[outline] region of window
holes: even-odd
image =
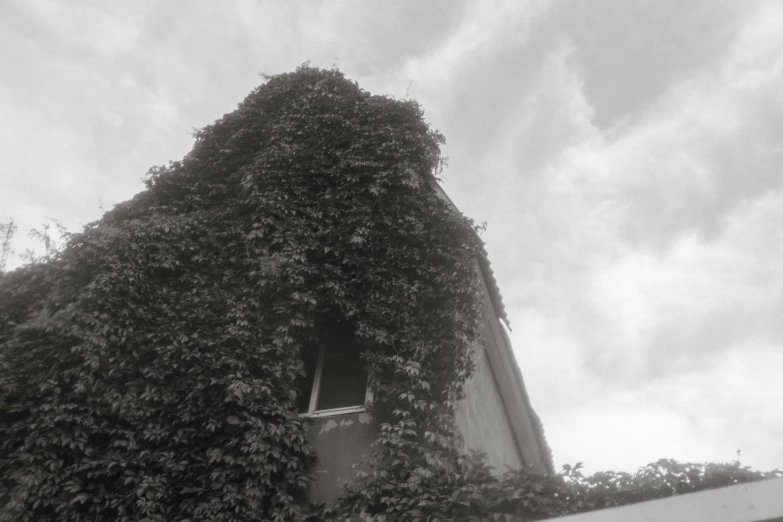
[[[303,349],[302,356],[305,368],[305,376],[299,380],[299,413],[315,415],[338,413],[361,410],[367,400],[367,376],[360,355],[360,348],[349,329],[343,327],[331,330],[321,336],[323,341],[317,346],[313,346]]]

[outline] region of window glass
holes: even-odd
[[[299,391],[298,404],[298,412],[303,413],[309,411],[309,407],[318,358],[319,351],[317,346],[308,346],[302,348],[301,353],[304,365],[305,376],[298,379],[298,387]]]
[[[323,410],[353,406],[360,406],[364,404],[367,386],[367,379],[363,362],[359,356],[360,350],[358,345],[351,336],[346,334],[332,337],[326,343],[320,378],[320,389],[318,395],[316,410]]]

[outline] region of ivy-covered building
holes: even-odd
[[[487,462],[498,475],[508,470],[531,466],[541,472],[553,472],[551,452],[546,442],[540,420],[532,407],[504,325],[507,319],[501,295],[486,253],[482,251],[476,258],[476,273],[480,281],[480,291],[483,309],[480,339],[474,344],[475,371],[465,386],[464,398],[456,404],[455,419],[463,450],[484,453]],[[328,503],[338,496],[344,486],[352,482],[362,456],[370,452],[378,434],[378,422],[364,405],[372,400],[359,356],[360,348],[350,340],[351,333],[337,330],[337,335],[327,333],[324,337],[329,340],[316,349],[310,349],[306,358],[307,375],[301,382],[300,411],[314,420],[309,434],[318,459],[314,467],[315,481],[310,490],[312,500]],[[429,186],[442,199],[454,206],[439,186],[434,181]]]
[[[465,449],[481,450],[497,472],[526,465],[551,470],[549,454],[501,323],[506,316],[474,223],[459,213],[437,187],[443,136],[430,128],[416,102],[371,95],[336,71],[305,67],[267,79],[230,113],[195,133],[195,146],[183,159],[149,170],[144,190],[72,236],[53,259],[0,275],[0,521],[174,521],[339,520],[370,513],[392,520],[437,519],[469,520],[498,504],[481,489],[494,480],[484,464],[466,456]],[[304,501],[309,498],[331,502],[331,511]],[[356,478],[350,465],[357,463],[364,475]]]

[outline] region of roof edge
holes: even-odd
[[[482,250],[477,258],[480,274],[501,333],[502,341],[497,344],[503,352],[502,358],[509,362],[505,364],[511,372],[514,383],[510,384],[507,380],[498,378],[495,370],[495,379],[498,385],[507,388],[509,394],[520,398],[523,407],[529,413],[531,426],[539,449],[546,472],[553,475],[554,471],[553,455],[546,439],[542,423],[539,417],[533,408],[523,380],[519,366],[514,355],[506,328],[511,329],[498,284],[491,266],[484,242],[477,234],[477,238],[482,246]],[[437,196],[446,202],[456,211],[461,213],[434,177],[430,177],[429,184]],[[521,449],[524,445],[524,436],[517,428],[513,430],[517,445]],[[522,413],[503,401],[509,417],[518,417]],[[519,425],[519,418],[512,424]]]
[[[551,474],[555,473],[553,454],[545,435],[543,425],[531,402],[518,364],[511,348],[511,343],[508,334],[502,326],[500,328],[504,342],[504,346],[508,353],[511,363],[511,369],[517,386],[525,406],[530,415],[532,427],[536,437],[536,441],[540,449],[547,472]]]
[[[486,285],[495,314],[506,326],[510,330],[511,328],[497,281],[494,275],[485,245],[485,243],[477,233],[476,236],[482,249],[478,257],[479,261],[479,265]],[[429,177],[429,184],[439,198],[445,201],[456,211],[462,214],[434,177]]]

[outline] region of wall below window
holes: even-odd
[[[312,501],[330,503],[341,494],[344,485],[355,477],[354,464],[360,462],[362,457],[371,451],[370,445],[377,439],[378,427],[369,413],[361,412],[315,418],[308,434],[312,445],[318,457],[318,461],[313,470],[315,481],[310,490],[309,497]]]
[[[518,468],[523,464],[498,386],[486,353],[482,351],[476,362],[476,372],[465,385],[465,397],[456,408],[455,417],[457,428],[463,437],[466,449],[484,452],[487,458],[487,463],[494,467],[496,472],[501,474],[511,468]]]

